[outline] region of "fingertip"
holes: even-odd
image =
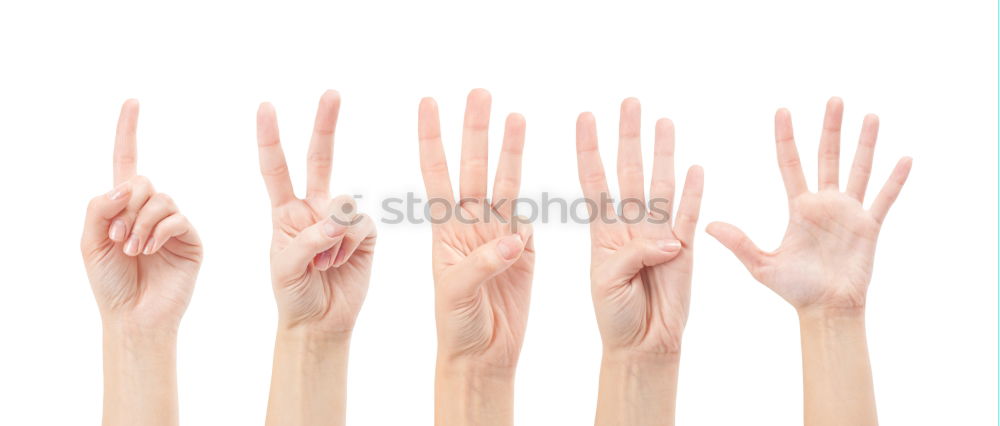
[[[659,131],[670,131],[674,129],[674,123],[671,119],[664,117],[656,120],[656,129]]]
[[[339,92],[333,89],[328,89],[321,95],[321,101],[325,101],[329,102],[339,100],[340,96]]]
[[[833,108],[843,107],[843,102],[842,98],[836,96],[832,96],[828,101],[827,103],[827,107],[832,109]]]
[[[704,182],[704,171],[702,167],[698,165],[692,165],[688,170],[685,180],[686,185],[689,182],[699,187],[703,186]]]
[[[490,92],[485,89],[481,88],[472,89],[468,95],[468,103],[488,101],[492,100]]]
[[[633,112],[637,110],[641,107],[640,101],[635,97],[627,97],[622,101],[621,108],[621,112],[624,113],[629,112]]]
[[[676,253],[682,248],[682,244],[679,240],[671,239],[665,239],[661,240],[656,240],[656,247],[661,251],[668,253]]]
[[[580,124],[585,124],[589,123],[594,122],[594,116],[592,112],[586,111],[588,112],[583,112],[578,115],[578,120],[576,121]]]
[[[523,115],[519,113],[510,113],[507,118],[506,122],[506,126],[511,129],[520,131],[524,129],[526,123]]]
[[[497,251],[504,260],[512,260],[520,254],[524,247],[524,242],[520,234],[513,234],[508,236],[507,236],[500,239],[497,244]]]
[[[329,249],[321,253],[314,258],[314,267],[321,271],[325,271],[329,269],[331,265],[330,266],[331,255]]]
[[[266,101],[259,104],[258,113],[258,119],[271,115],[273,115],[275,110],[273,104]]]
[[[904,156],[899,161],[897,166],[901,171],[904,175],[908,175],[912,167],[912,163],[913,161],[912,157]]]
[[[133,98],[128,98],[130,99],[125,100],[122,106],[122,112],[131,111],[135,111],[139,108],[139,103],[137,99]]]

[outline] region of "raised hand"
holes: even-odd
[[[654,160],[650,190],[650,202],[646,203],[640,140],[640,105],[638,99],[630,98],[622,102],[619,132],[618,177],[622,202],[618,213],[612,205],[597,145],[596,124],[592,113],[581,114],[577,123],[577,144],[579,175],[584,194],[591,206],[599,206],[592,214],[591,228],[592,250],[591,274],[593,298],[602,338],[607,352],[632,351],[659,354],[670,354],[680,351],[681,337],[688,314],[693,256],[693,241],[703,188],[703,173],[700,167],[692,166],[687,173],[683,195],[675,218],[671,215],[674,205],[674,126],[669,119],[658,119],[655,130]]]
[[[591,290],[604,349],[596,424],[665,425],[673,424],[678,362],[682,335],[688,315],[693,257],[693,241],[703,188],[703,173],[701,167],[693,166],[688,171],[682,198],[675,218],[671,215],[674,205],[674,126],[669,119],[661,119],[656,123],[653,170],[648,204],[645,196],[640,138],[640,105],[637,99],[628,98],[621,105],[617,170],[621,197],[621,209],[617,212],[612,204],[598,149],[595,118],[589,113],[580,114],[577,123],[577,152],[580,182],[591,209]]]
[[[898,195],[910,171],[912,160],[907,157],[900,159],[889,179],[867,210],[862,204],[870,176],[879,123],[877,115],[869,115],[865,117],[846,189],[842,192],[839,186],[840,135],[844,103],[837,97],[828,101],[819,150],[819,183],[817,192],[810,192],[803,174],[793,135],[790,113],[782,108],[775,115],[775,131],[778,160],[789,202],[789,223],[781,245],[771,253],[761,250],[739,229],[726,223],[716,222],[709,225],[707,231],[733,252],[756,279],[777,293],[798,310],[821,309],[856,309],[865,307],[866,295],[871,276],[877,237],[886,214]]]
[[[507,118],[503,146],[495,180],[492,200],[487,198],[487,140],[491,98],[485,90],[477,89],[469,93],[464,123],[460,180],[460,201],[454,198],[442,144],[437,105],[431,98],[422,99],[419,110],[419,129],[421,168],[430,206],[433,234],[432,255],[436,297],[436,316],[438,335],[438,424],[505,424],[510,422],[510,403],[513,375],[525,333],[534,261],[531,226],[513,217],[513,205],[519,191],[521,159],[524,140],[525,122],[519,114],[512,114]],[[468,396],[457,382],[472,380],[478,382],[494,380],[500,389],[491,397],[487,391]],[[477,402],[466,403],[460,399],[479,395],[491,400],[484,402],[489,408],[473,407]]]
[[[267,103],[261,104],[257,117],[260,168],[271,200],[273,229],[271,252],[271,276],[279,312],[279,326],[276,344],[270,396],[266,424],[271,425],[296,426],[341,425],[345,423],[346,373],[350,337],[368,288],[376,236],[374,221],[367,215],[358,213],[352,198],[344,195],[330,199],[329,184],[332,164],[333,140],[340,103],[339,93],[327,90],[320,100],[309,150],[306,198],[300,199],[295,196],[280,143],[274,107]]]
[[[275,111],[270,103],[260,105],[257,117],[257,126],[260,167],[271,201],[273,230],[271,250],[271,276],[279,311],[279,318],[283,327],[307,326],[317,331],[349,335],[367,292],[376,237],[374,221],[366,214],[358,213],[352,198],[344,194],[331,200],[329,189],[333,149],[333,140],[340,103],[339,93],[330,90],[321,97],[309,148],[306,197],[300,200],[294,194],[280,142]]]
[[[118,124],[114,153],[114,188],[106,194],[93,198],[88,208],[81,244],[81,249],[88,276],[100,310],[104,328],[104,425],[176,425],[178,421],[175,356],[177,332],[181,318],[189,303],[202,259],[202,247],[196,231],[168,196],[156,192],[148,179],[137,175],[136,133],[139,103],[130,99],[123,105]]]
[[[84,262],[105,325],[123,325],[174,333],[189,302],[202,259],[202,245],[195,230],[167,194],[157,193],[148,179],[137,175],[136,133],[138,114],[138,101],[130,100],[123,104],[118,124],[114,152],[114,188],[106,194],[93,198],[89,204],[81,245]]]
[[[877,419],[872,377],[865,332],[865,306],[879,230],[888,210],[898,196],[911,168],[912,160],[905,157],[898,162],[888,181],[867,210],[863,202],[870,175],[878,127],[878,117],[866,115],[846,190],[841,193],[839,183],[840,139],[843,105],[839,97],[828,101],[819,150],[819,183],[817,192],[809,192],[794,142],[789,111],[782,109],[777,112],[775,122],[778,162],[789,199],[789,223],[781,246],[773,252],[762,251],[734,226],[722,223],[709,224],[708,231],[738,257],[756,279],[774,291],[795,307],[799,315],[803,361],[805,420],[806,426],[835,425],[877,425]]]

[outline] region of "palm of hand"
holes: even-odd
[[[121,245],[108,239],[86,257],[87,270],[99,302],[107,312],[141,326],[157,326],[167,324],[178,324],[191,298],[202,257],[202,247],[170,239],[160,250],[150,255],[128,256],[123,253]]]
[[[443,289],[437,293],[449,300],[444,302],[450,307],[439,320],[447,324],[449,345],[462,353],[473,353],[500,365],[508,365],[516,361],[526,327],[535,254],[531,245],[526,245],[524,251],[513,265],[487,280],[470,294],[453,294],[447,291],[457,285],[449,283],[448,272],[449,268],[463,261],[476,249],[495,239],[512,234],[511,226],[519,226],[524,233],[526,225],[511,223],[509,218],[502,218],[495,214],[484,214],[484,202],[466,202],[461,206],[463,218],[472,223],[463,223],[453,220],[434,226],[435,235],[433,251],[435,279]],[[529,235],[522,235],[523,241],[529,241]]]
[[[753,266],[750,271],[754,277],[772,289],[797,308],[816,306],[836,308],[851,308],[863,306],[872,271],[872,265],[880,224],[857,200],[837,191],[821,191],[817,193],[805,193],[792,200],[789,225],[780,247],[764,257],[762,262]]]
[[[703,188],[703,177],[701,167],[691,166],[685,179],[681,203],[674,204],[674,128],[671,120],[663,119],[656,122],[653,171],[647,204],[644,185],[640,136],[640,106],[638,100],[629,97],[621,105],[618,159],[618,178],[622,200],[622,216],[613,214],[607,196],[609,192],[597,144],[596,123],[592,113],[581,114],[577,123],[577,151],[581,185],[595,216],[591,224],[592,248],[591,274],[593,299],[598,323],[605,349],[660,353],[674,353],[680,349],[681,337],[688,316],[693,257],[693,240]],[[676,217],[669,217],[675,204],[678,208]],[[638,205],[650,206],[648,211]],[[663,211],[664,202],[670,209]]]
[[[690,250],[683,250],[670,261],[655,265],[642,267],[637,274],[627,279],[627,285],[598,285],[594,287],[594,296],[599,324],[606,329],[601,335],[609,336],[608,346],[626,347],[646,352],[670,352],[679,349],[682,332],[686,324],[689,308],[693,255]],[[597,232],[594,238],[592,254],[592,269],[600,268],[604,262],[633,239],[638,238],[661,240],[680,240],[668,224],[652,224],[644,221],[640,224],[627,224],[609,232]]]
[[[351,330],[367,293],[373,255],[374,244],[362,243],[343,265],[323,271],[310,263],[303,272],[285,276],[275,276],[273,281],[280,308],[293,323],[314,322],[335,331]],[[327,199],[294,199],[276,208],[273,213],[274,231],[271,250],[272,258],[288,246],[297,235],[307,228],[324,219],[331,200]],[[274,267],[272,273],[280,273]]]
[[[867,210],[862,206],[868,184],[878,130],[878,118],[872,114],[865,117],[857,150],[845,190],[841,192],[839,184],[840,139],[843,105],[841,99],[833,98],[828,102],[819,152],[819,192],[809,192],[794,141],[790,113],[782,108],[775,115],[775,132],[778,162],[789,201],[789,223],[780,247],[772,252],[761,251],[740,229],[720,221],[710,224],[707,231],[735,254],[757,280],[769,287],[801,312],[807,309],[859,309],[865,306],[866,293],[871,279],[875,249],[882,222],[905,182],[913,162],[908,156],[899,160],[889,179]]]

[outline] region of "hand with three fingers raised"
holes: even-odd
[[[525,124],[521,115],[512,114],[507,118],[503,145],[491,200],[487,198],[488,137],[491,97],[485,90],[476,89],[469,94],[465,113],[460,173],[460,200],[454,198],[442,144],[437,105],[431,98],[422,99],[419,110],[420,161],[432,224],[432,249],[438,343],[436,390],[436,425],[508,425],[513,423],[513,379],[526,327],[534,260],[531,225],[514,217],[514,202],[518,195]]]

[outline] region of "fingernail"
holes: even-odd
[[[326,235],[331,238],[336,237],[344,233],[346,227],[338,223],[333,219],[329,219],[324,225],[323,228]]]
[[[129,182],[123,182],[111,190],[107,195],[110,200],[116,200],[120,199],[125,196],[128,192],[130,188]]]
[[[147,255],[152,254],[155,247],[155,239],[151,238],[147,243],[143,251],[143,254]]]
[[[324,251],[316,260],[314,264],[317,268],[321,269],[326,268],[328,264],[331,256],[329,251]]]
[[[512,260],[520,253],[522,246],[522,241],[520,235],[516,234],[509,236],[502,239],[498,242],[497,249],[501,257],[506,260]]]
[[[331,266],[336,267],[338,267],[342,265],[346,260],[346,251],[341,247],[336,257],[331,264]]]
[[[136,235],[132,235],[128,240],[124,248],[124,253],[131,256],[138,254],[139,248],[139,239]]]
[[[113,241],[120,242],[124,239],[126,230],[125,225],[123,221],[119,219],[114,221],[111,226],[109,232],[109,238]]]
[[[666,252],[672,252],[679,251],[682,246],[679,240],[659,240],[656,245],[662,250]]]

